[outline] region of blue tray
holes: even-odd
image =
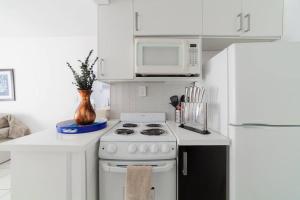
[[[107,121],[105,120],[101,120],[92,124],[88,125],[80,125],[76,124],[74,120],[69,120],[61,122],[57,124],[56,123],[56,128],[59,133],[66,134],[79,134],[84,133],[97,131],[103,129],[107,127]]]

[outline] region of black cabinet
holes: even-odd
[[[228,195],[227,188],[227,174],[228,170],[227,157],[227,146],[179,146],[178,171],[178,200],[226,200]]]

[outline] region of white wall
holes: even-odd
[[[167,114],[167,120],[174,120],[175,116],[175,109],[170,104],[170,97],[174,95],[179,95],[179,97],[184,94],[185,86],[189,86],[189,83],[170,83],[154,82],[150,83],[116,83],[111,85],[111,105],[110,118],[119,118],[120,112],[163,112]],[[147,97],[140,97],[138,94],[138,86],[147,86]]]
[[[298,0],[285,0],[285,7],[284,26],[284,39],[290,41],[300,41],[300,1]]]
[[[97,4],[92,0],[15,0],[0,0],[0,36],[21,36],[21,37],[25,36],[32,37],[39,36],[43,37],[48,36],[95,36],[97,31],[96,20],[97,22]]]
[[[0,68],[13,68],[15,72],[16,96],[16,101],[8,102],[0,102],[0,112],[10,113],[14,114],[26,123],[34,131],[38,131],[50,127],[54,128],[56,122],[72,118],[77,104],[77,93],[75,87],[71,84],[73,78],[65,63],[68,61],[76,65],[78,59],[84,59],[90,49],[96,49],[97,43],[97,5],[92,0],[0,0]]]

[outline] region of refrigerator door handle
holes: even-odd
[[[241,127],[300,127],[300,125],[281,125],[277,124],[279,125],[275,124],[277,125],[270,124],[254,123],[244,123],[242,124],[229,124],[230,126]]]

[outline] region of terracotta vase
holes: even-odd
[[[81,101],[75,113],[74,119],[78,125],[86,125],[91,124],[95,121],[96,115],[96,114],[91,104],[90,100],[90,96],[92,92],[92,90],[78,90],[81,100]]]

